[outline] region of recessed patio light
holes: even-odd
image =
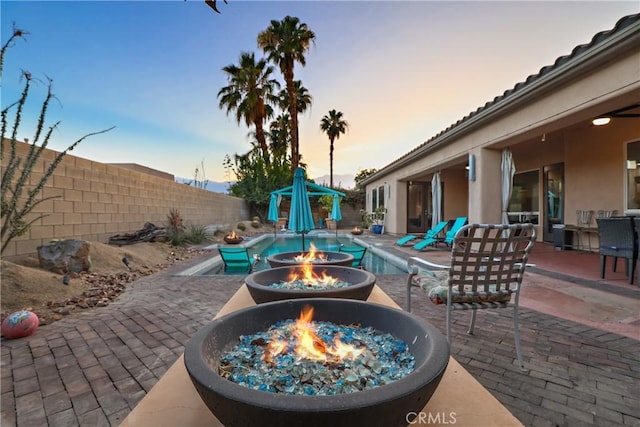
[[[601,116],[603,117],[598,117],[592,120],[592,124],[595,126],[600,126],[607,125],[611,120],[611,118],[606,116]]]

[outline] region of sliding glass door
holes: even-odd
[[[543,241],[553,241],[553,226],[559,224],[564,224],[564,163],[560,163],[544,167],[544,200]]]
[[[407,230],[408,233],[425,233],[431,226],[431,208],[432,204],[431,189],[431,184],[427,182],[420,182],[408,181]]]

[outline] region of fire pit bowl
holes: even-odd
[[[200,329],[187,344],[184,357],[186,368],[194,385],[203,401],[220,422],[227,426],[279,425],[286,426],[340,426],[345,425],[406,426],[427,403],[436,389],[448,363],[450,351],[448,343],[442,334],[430,323],[407,312],[381,305],[354,300],[317,298],[279,301],[244,308],[217,319]],[[358,324],[391,334],[406,343],[415,360],[415,369],[409,375],[385,385],[358,392],[328,396],[291,395],[250,389],[222,377],[218,373],[219,359],[224,352],[238,343],[239,337],[264,331],[278,321],[297,318],[306,304],[314,308],[314,320],[332,322],[338,324]]]
[[[323,273],[349,283],[349,286],[328,288],[291,289],[271,287],[271,284],[286,280],[293,273],[299,273],[303,270],[301,264],[285,267],[279,267],[255,272],[245,277],[245,282],[254,301],[259,304],[278,300],[304,298],[342,298],[364,300],[368,298],[375,284],[375,275],[367,271],[354,268],[332,265],[311,265],[313,273],[319,275]]]
[[[267,257],[267,260],[272,268],[277,267],[282,267],[302,264],[304,262],[295,260],[294,258],[299,256],[306,257],[312,254],[319,254],[320,252],[316,251],[305,251],[303,252],[281,252]],[[327,261],[317,262],[313,262],[314,265],[321,265],[323,266],[332,265],[351,266],[354,260],[353,255],[341,252],[322,251],[322,254],[327,257]]]

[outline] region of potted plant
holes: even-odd
[[[317,200],[323,210],[326,212],[325,222],[328,230],[335,230],[337,226],[336,221],[332,220],[330,217],[333,206],[333,197],[335,196],[329,195],[323,195]]]
[[[382,234],[383,230],[386,210],[384,206],[380,206],[376,208],[371,216],[372,223],[371,228],[374,234]]]

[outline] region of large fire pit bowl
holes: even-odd
[[[371,293],[376,280],[375,275],[364,270],[348,267],[329,265],[312,265],[312,271],[319,276],[323,273],[349,283],[350,286],[329,288],[290,289],[276,288],[269,285],[282,281],[286,281],[291,274],[301,272],[303,266],[299,266],[279,267],[260,271],[250,274],[245,278],[245,282],[254,301],[259,304],[267,302],[289,299],[306,298],[344,298],[362,300],[366,300]]]
[[[186,368],[197,391],[211,412],[226,426],[336,426],[350,425],[385,426],[406,426],[427,403],[436,389],[448,363],[450,351],[446,339],[432,324],[409,313],[381,305],[354,300],[317,298],[279,301],[249,307],[229,314],[213,321],[198,331],[186,346],[184,356]],[[314,396],[290,395],[250,389],[221,377],[218,372],[219,359],[224,352],[238,343],[239,336],[253,334],[266,330],[276,322],[286,319],[296,319],[306,304],[314,308],[314,320],[346,325],[357,324],[391,334],[406,343],[415,359],[415,370],[410,374],[391,383],[368,390],[330,396]]]
[[[325,261],[320,261],[312,263],[315,265],[324,265],[322,266],[332,265],[351,266],[354,260],[354,256],[348,253],[328,251],[314,251],[316,252],[306,251],[302,252],[298,251],[299,252],[281,252],[267,257],[267,260],[272,268],[296,265],[302,264],[305,261],[298,261],[293,258],[300,256],[303,257],[309,257],[313,253],[317,255],[321,253],[328,259]]]

